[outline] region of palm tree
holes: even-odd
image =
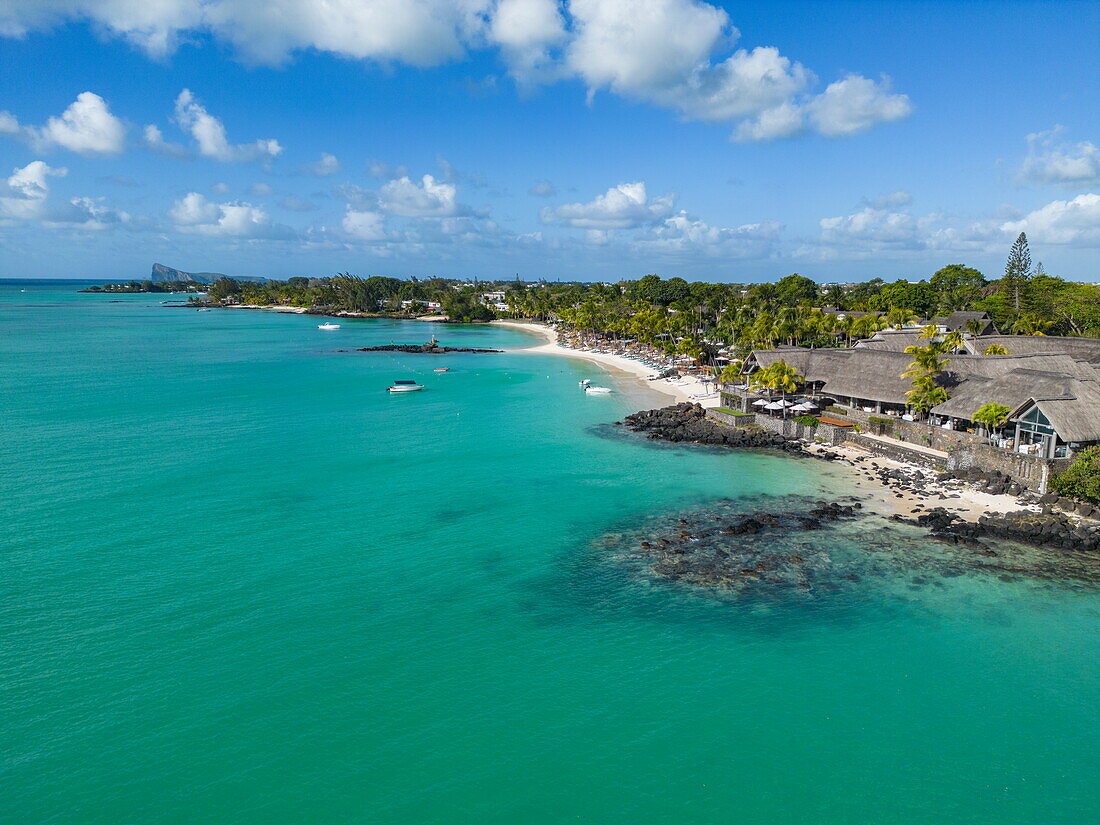
[[[949,361],[941,357],[942,353],[942,344],[933,341],[926,346],[913,345],[906,348],[905,352],[914,356],[908,370],[901,375],[911,378],[913,389],[906,393],[912,407],[922,413],[926,413],[933,407],[947,400],[948,396],[946,390],[935,382]]]
[[[984,425],[991,440],[995,430],[1004,425],[1011,411],[1009,407],[998,403],[986,403],[972,414],[972,420],[976,423]]]
[[[990,344],[984,351],[984,355],[1009,355],[1010,353],[1008,349],[998,344]]]
[[[961,331],[956,330],[945,334],[943,341],[943,345],[950,351],[954,353],[960,352],[964,347],[964,337]]]
[[[749,389],[756,391],[763,389],[767,390],[770,398],[772,392],[779,392],[784,396],[788,393],[795,392],[804,379],[794,368],[781,359],[772,364],[759,370],[753,374]]]

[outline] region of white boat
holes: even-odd
[[[590,385],[585,387],[586,394],[608,394],[613,391],[609,388]]]
[[[211,311],[210,308],[201,308],[196,311],[201,312]]]
[[[582,388],[586,387],[591,383],[589,379],[585,379],[578,382],[579,384]]]
[[[323,330],[332,330],[339,329],[340,325],[334,323],[328,322],[323,324],[319,324],[316,328]]]
[[[395,393],[411,392],[423,390],[424,386],[411,380],[395,380],[393,384],[387,388],[388,392]]]

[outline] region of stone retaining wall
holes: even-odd
[[[1010,452],[982,443],[952,450],[949,454],[947,469],[958,470],[977,468],[988,471],[997,471],[1003,473],[1029,489],[1041,493],[1047,493],[1050,477],[1067,470],[1073,459],[1047,459]]]
[[[899,445],[888,444],[859,434],[848,431],[846,442],[860,446],[875,455],[897,461],[914,464],[939,471],[943,471],[947,469],[946,461],[919,451],[910,449]]]
[[[733,415],[716,408],[708,408],[706,412],[706,417],[720,423],[732,426],[747,426],[755,423],[756,416],[751,414],[743,415]]]

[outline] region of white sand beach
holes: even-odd
[[[920,493],[900,488],[890,481],[885,482],[878,476],[881,471],[900,470],[911,477],[935,478],[936,472],[922,467],[878,456],[850,443],[838,446],[817,444],[807,446],[811,452],[830,451],[841,455],[850,462],[850,467],[856,475],[855,486],[865,495],[864,506],[872,511],[885,515],[900,515],[910,518],[937,507],[942,508],[966,521],[975,522],[984,514],[1002,514],[1024,510],[1040,511],[1036,504],[1011,495],[995,495],[978,490],[960,481],[928,482]],[[948,497],[941,500],[937,494],[942,494]]]
[[[493,324],[521,329],[539,335],[546,343],[513,351],[516,352],[557,355],[584,359],[604,367],[613,378],[639,382],[647,388],[672,397],[677,401],[691,401],[706,407],[718,406],[720,400],[716,394],[709,398],[695,398],[713,391],[714,384],[706,385],[696,377],[690,376],[672,382],[668,380],[646,380],[656,372],[651,368],[632,359],[612,354],[569,348],[559,344],[557,333],[546,325],[532,322],[497,320]]]

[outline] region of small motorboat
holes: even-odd
[[[609,388],[589,385],[584,388],[586,394],[608,394],[613,391]]]
[[[319,324],[316,328],[323,330],[332,330],[339,329],[340,325],[334,323],[328,322],[323,324]]]
[[[211,311],[211,309],[209,308],[200,308],[196,311],[200,312],[204,312]]]
[[[443,373],[447,372],[451,368],[447,368],[443,367],[445,368],[435,368],[433,371],[436,373]]]
[[[585,379],[578,382],[580,387],[585,388],[591,383],[589,379]]]
[[[424,386],[411,380],[395,380],[393,384],[387,388],[388,392],[395,393],[411,392],[423,390]]]

